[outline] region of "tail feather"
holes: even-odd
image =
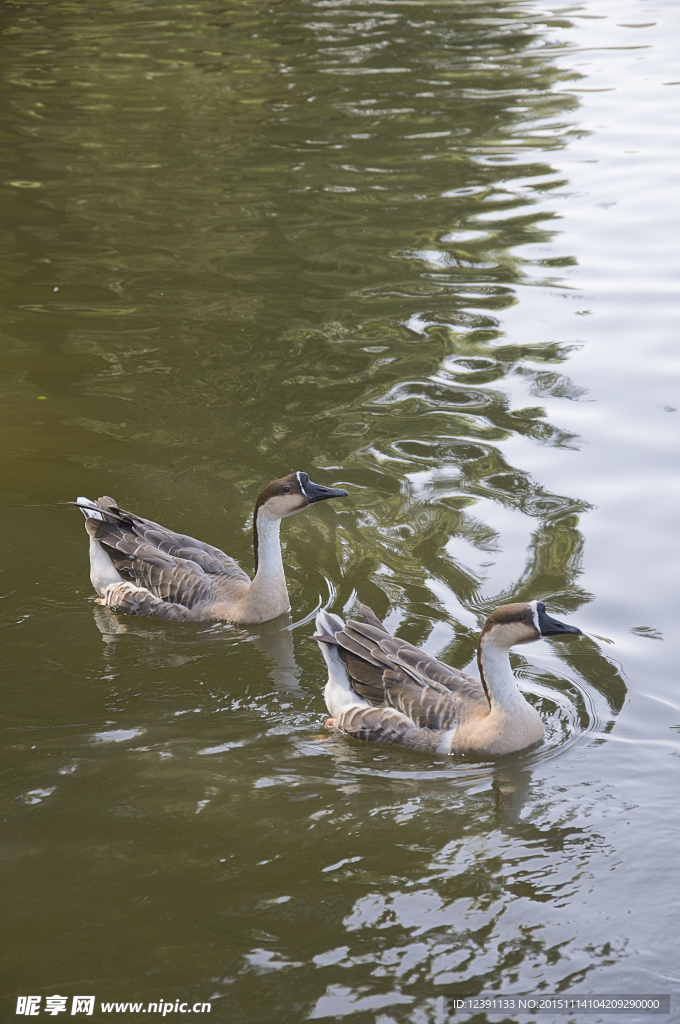
[[[324,640],[335,640],[335,633],[341,631],[344,627],[344,622],[340,617],[323,609],[317,613],[316,620],[316,627]]]
[[[325,700],[329,711],[333,716],[340,714],[350,706],[368,706],[366,701],[353,690],[345,665],[340,655],[335,637],[335,633],[343,629],[344,623],[339,617],[322,609],[317,613],[316,620],[318,635],[314,637],[319,643],[329,674],[324,693]]]
[[[109,585],[118,585],[124,582],[104,548],[92,534],[97,528],[90,520],[96,520],[104,522],[110,519],[100,502],[113,499],[100,499],[97,503],[85,497],[79,496],[75,503],[80,509],[86,520],[86,528],[90,536],[90,578],[95,589],[101,597]]]
[[[372,626],[380,630],[388,635],[391,635],[382,622],[375,614],[370,607],[364,604],[360,604],[360,608],[362,616],[363,622]]]
[[[73,504],[80,508],[86,518],[97,520],[114,524],[118,523],[128,526],[132,525],[132,517],[130,513],[125,513],[118,508],[114,499],[107,496],[103,496],[94,501],[84,497],[79,497]]]
[[[91,518],[103,520],[103,516],[99,507],[96,503],[85,497],[79,496],[76,501],[75,504],[79,507],[86,519]]]

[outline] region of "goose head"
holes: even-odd
[[[313,504],[330,498],[347,496],[348,492],[343,489],[326,487],[312,482],[306,472],[298,471],[270,483],[262,491],[258,497],[255,508],[255,521],[260,517],[272,520],[277,520],[303,510]]]
[[[577,627],[562,623],[548,614],[542,601],[534,600],[527,603],[516,603],[503,606],[492,613],[486,620],[479,640],[480,646],[486,642],[498,647],[507,648],[520,644],[530,643],[545,637],[563,634],[581,635],[581,630]]]

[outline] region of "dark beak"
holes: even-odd
[[[326,487],[312,482],[306,473],[298,472],[298,477],[301,489],[310,504],[336,497],[343,497],[348,496],[348,492],[343,489]]]
[[[545,611],[545,605],[541,602],[537,602],[538,621],[541,635],[543,637],[564,634],[570,634],[581,635],[582,631],[577,627],[564,624],[548,615]]]

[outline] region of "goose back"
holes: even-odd
[[[336,646],[347,672],[352,690],[371,708],[393,708],[410,720],[410,728],[444,731],[452,730],[472,715],[488,714],[490,709],[484,690],[480,682],[424,653],[407,642],[391,635],[370,608],[361,604],[362,622],[350,620],[339,630],[326,630],[315,638],[322,643]]]
[[[161,601],[182,605],[190,610],[202,605],[218,603],[227,599],[234,591],[250,584],[249,578],[236,561],[219,549],[189,536],[180,534],[118,507],[113,497],[104,496],[91,504],[99,514],[92,515],[81,505],[86,515],[87,533],[102,546],[123,581],[148,591]]]

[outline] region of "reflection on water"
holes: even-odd
[[[255,628],[234,627],[222,624],[194,627],[192,639],[196,648],[202,643],[222,642],[225,647],[231,644],[249,642],[264,656],[264,661],[269,663],[269,676],[275,687],[298,687],[301,670],[295,660],[291,616],[287,614],[271,622],[260,624]],[[128,642],[133,636],[137,641],[140,663],[177,667],[200,658],[201,654],[191,655],[171,652],[179,638],[176,631],[167,629],[167,625],[152,620],[138,619],[122,615],[100,605],[93,605],[94,621],[105,644],[115,644],[124,634]],[[126,655],[130,645],[126,645]]]
[[[667,847],[668,718],[655,718],[627,666],[657,626],[658,605],[629,619],[626,600],[660,558],[635,554],[640,521],[626,521],[624,553],[592,570],[646,480],[647,454],[627,436],[625,452],[607,447],[623,428],[602,410],[603,385],[638,348],[619,311],[608,321],[601,275],[621,269],[596,246],[626,216],[608,202],[574,207],[601,170],[602,147],[619,145],[614,110],[585,114],[619,84],[593,85],[593,61],[624,60],[630,82],[654,81],[642,11],[548,10],[515,0],[426,3],[232,0],[228,3],[119,0],[94,8],[58,0],[44,6],[13,0],[0,11],[1,120],[0,455],[12,507],[3,508],[6,571],[0,613],[11,677],[4,703],[2,855],[11,874],[6,953],[11,993],[92,990],[101,999],[210,999],[220,1022],[343,1017],[376,1023],[442,1021],[442,996],[490,991],[662,989],[675,970],[658,938],[669,901],[655,886],[671,859]],[[513,669],[546,722],[546,743],[492,766],[363,745],[323,733],[325,673],[310,633],[320,604],[353,614],[363,600],[399,635],[461,669],[472,661],[480,624],[494,606],[535,597],[589,632],[616,633],[617,647],[589,636],[513,653]],[[136,621],[92,605],[82,521],[57,504],[82,493],[109,493],[145,515],[225,548],[252,571],[248,518],[263,483],[292,470],[327,470],[351,495],[343,506],[286,523],[283,540],[293,615],[253,630]],[[625,114],[661,145],[656,113],[671,103],[657,84],[651,117],[627,100]],[[614,464],[627,467],[618,496],[598,511],[592,479],[612,475]],[[639,367],[629,383],[627,416],[649,399]],[[635,286],[657,265],[641,248]],[[644,660],[650,692],[664,672]],[[625,735],[621,719],[629,701],[637,708]],[[645,836],[644,871],[637,870],[639,836]],[[636,260],[629,233],[617,247]]]
[[[296,662],[291,627],[291,616],[287,614],[271,622],[262,624],[253,632],[252,641],[256,649],[264,655],[269,664],[269,676],[275,687],[290,688],[298,688],[302,670]]]

